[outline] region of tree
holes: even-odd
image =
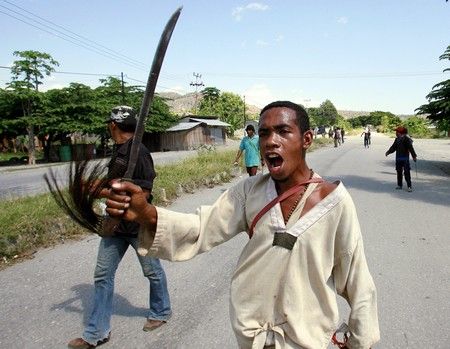
[[[433,86],[432,90],[426,97],[429,103],[421,106],[415,110],[420,116],[420,114],[427,115],[428,119],[432,120],[436,123],[438,130],[447,131],[447,135],[450,136],[450,78]],[[450,60],[450,44],[443,54],[439,58],[439,60]],[[450,71],[450,68],[446,68],[443,72]]]
[[[425,119],[417,116],[412,116],[407,119],[404,123],[405,127],[407,127],[408,131],[408,133],[412,136],[420,138],[428,136],[430,132],[428,128],[430,122]]]
[[[338,116],[338,114],[337,110],[331,101],[327,99],[320,105],[317,112],[318,116],[318,121],[320,125],[330,125],[328,126],[334,125]]]
[[[319,113],[319,109],[314,107],[312,107],[307,109],[308,115],[310,119],[310,124],[311,128],[313,128],[323,126],[323,125],[321,122],[322,120]]]
[[[0,145],[0,151],[8,151],[12,150],[15,154],[17,151],[17,145],[16,138],[22,138],[22,142],[25,138],[21,136],[26,133],[26,125],[23,120],[18,117],[22,115],[22,109],[21,102],[18,97],[13,91],[6,89],[0,89],[0,136],[1,140]],[[23,143],[19,146],[23,148],[20,150],[25,150]]]
[[[57,139],[64,143],[67,139],[68,134],[73,132],[90,133],[105,132],[104,117],[100,116],[98,110],[94,92],[90,87],[79,83],[71,83],[68,87],[60,89],[53,89],[44,93],[43,112],[43,117],[37,119],[40,129],[40,136],[43,137],[45,158],[49,161],[49,154],[51,143]]]
[[[126,83],[124,84],[123,93],[121,80],[114,77],[108,77],[99,81],[103,84],[95,89],[98,115],[101,115],[103,122],[106,115],[110,113],[112,107],[123,104],[130,106],[138,112],[140,110],[144,93],[143,86],[130,86]],[[170,127],[178,121],[177,117],[171,113],[169,107],[163,98],[155,95],[152,102],[149,113],[146,120],[145,130],[149,132],[154,132],[163,131]],[[98,128],[96,132],[101,132]]]
[[[392,131],[397,127],[402,124],[402,123],[401,119],[397,116],[391,113],[387,112],[385,112],[381,117],[380,125],[378,129],[379,132],[383,132],[384,133]]]
[[[218,100],[220,96],[220,90],[214,87],[206,87],[205,89],[201,91],[202,97],[203,97],[200,103],[199,110],[202,114],[207,115],[214,115],[215,109],[214,111],[214,107]]]
[[[14,61],[11,69],[12,81],[8,84],[8,88],[13,89],[21,101],[22,105],[22,116],[26,121],[29,141],[28,152],[29,164],[35,164],[35,144],[34,140],[35,134],[34,128],[35,124],[32,113],[37,111],[40,101],[39,90],[39,86],[44,78],[44,74],[48,76],[54,71],[54,67],[60,64],[55,60],[49,54],[37,51],[27,50],[29,51],[15,51],[13,55],[22,59]]]
[[[227,131],[232,136],[237,128],[243,127],[244,123],[244,117],[243,113],[244,109],[244,102],[240,96],[236,94],[228,92],[223,92],[217,97],[219,98],[213,97],[209,98],[209,102],[202,102],[200,106],[199,113],[206,115],[215,115],[219,117],[219,119],[230,124],[230,126]]]

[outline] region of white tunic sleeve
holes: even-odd
[[[187,260],[220,244],[230,239],[241,232],[248,229],[245,217],[245,196],[242,183],[224,192],[214,204],[210,206],[202,206],[197,210],[196,214],[188,214],[180,213],[157,207],[158,220],[156,233],[152,244],[149,250],[149,255],[168,260],[175,261]],[[140,234],[147,234],[143,229]]]
[[[379,340],[380,336],[379,331],[377,309],[377,298],[375,286],[367,265],[359,225],[353,205],[349,205],[349,212],[343,213],[343,221],[341,226],[345,231],[345,235],[349,236],[351,243],[347,243],[348,249],[339,255],[333,272],[337,292],[347,300],[350,306],[351,310],[349,318],[349,329],[351,335],[347,344],[348,348],[353,348],[368,349]]]

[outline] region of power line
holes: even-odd
[[[59,71],[53,71],[52,73],[58,74],[77,75],[96,76],[106,76],[119,77],[120,75],[115,74],[97,73],[93,73],[77,72]],[[5,66],[0,66],[0,69],[6,69],[10,70],[13,68]]]
[[[160,88],[167,90],[172,91],[179,93],[180,93],[180,90],[175,89],[163,86],[158,84],[157,87]],[[137,79],[131,78],[130,76],[126,75],[125,75],[127,79],[131,80],[132,81],[143,83],[142,87],[143,86],[146,86],[144,85],[148,82]],[[187,93],[187,91],[182,91],[182,93]]]
[[[21,22],[52,35],[95,53],[99,54],[105,57],[133,67],[143,71],[147,71],[148,65],[139,61],[124,55],[92,40],[76,33],[64,27],[35,14],[6,0],[2,1],[39,19],[39,21],[15,10],[2,5],[0,5],[3,8],[38,24],[36,25],[28,21],[6,12],[0,10],[0,12]],[[168,74],[161,74],[159,78],[174,81],[179,81],[182,75]],[[89,75],[89,73],[78,73],[66,72],[67,74],[84,75]],[[94,74],[92,75],[114,76],[118,76],[111,74]],[[69,35],[53,27],[61,28],[63,30],[71,34]],[[42,22],[42,21],[50,24],[50,26]],[[65,72],[57,72],[63,74]]]
[[[98,49],[93,49],[83,44],[81,44],[57,34],[43,28],[37,26],[31,23],[25,21],[15,16],[0,10],[0,13],[2,13],[26,24],[36,28],[49,34],[60,38],[71,43],[84,48],[92,52],[94,52],[110,59],[112,59],[123,64],[126,64],[135,68],[143,70],[142,69],[142,68],[134,66],[134,65],[124,62],[123,61],[116,58],[107,53],[101,53],[103,52],[96,50]]]
[[[235,73],[208,73],[209,76],[214,76],[234,78],[259,79],[335,79],[358,78],[379,78],[402,77],[433,76],[431,75],[441,75],[444,73],[440,71],[427,71],[423,72],[393,72],[375,73],[371,74],[367,73],[355,74],[356,73],[328,74],[319,73],[301,74],[257,74]]]
[[[117,51],[111,49],[106,46],[101,44],[86,37],[78,34],[69,29],[44,18],[29,11],[21,7],[6,0],[2,0],[5,2],[12,6],[13,6],[33,16],[38,18],[43,21],[49,23],[53,26],[54,26],[74,35],[82,40],[90,42],[116,55],[140,65],[147,67],[147,64],[144,63],[129,57]],[[13,10],[8,9],[11,11]]]
[[[127,65],[140,70],[145,70],[146,65],[142,63],[137,64],[133,62],[128,58],[121,57],[121,54],[118,54],[111,50],[112,53],[88,43],[84,42],[83,41],[45,24],[9,8],[2,5],[0,5],[3,8],[27,19],[37,23],[39,25],[36,25],[14,15],[0,10],[0,14],[1,13],[17,20],[35,28],[69,42],[77,46],[82,47],[90,51],[101,55],[105,57]],[[46,28],[51,30],[44,29]]]

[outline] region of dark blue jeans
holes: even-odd
[[[410,166],[409,159],[403,160],[397,159],[396,162],[397,182],[398,187],[402,187],[403,175],[404,171],[404,175],[408,188],[411,187],[411,183]]]
[[[110,325],[110,321],[112,313],[112,308],[114,288],[114,281],[116,270],[130,244],[137,252],[137,238],[129,237],[108,237],[102,238],[100,242],[94,278],[95,292],[93,309],[90,316],[88,324],[83,334],[82,338],[90,344],[95,345],[101,340],[107,337],[111,330]],[[150,289],[149,302],[150,306],[147,319],[168,320],[171,314],[171,310],[170,301],[165,273],[160,263],[159,259],[148,257],[143,257],[136,253],[142,268],[144,276],[149,279]]]

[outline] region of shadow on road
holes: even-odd
[[[62,310],[68,312],[83,313],[83,324],[87,326],[91,308],[93,304],[94,286],[91,284],[84,283],[76,285],[71,288],[74,294],[74,296],[63,302],[53,305],[49,310]],[[113,309],[113,314],[128,317],[146,317],[148,314],[148,309],[134,306],[124,297],[114,292]],[[81,303],[81,306],[78,304]]]
[[[349,188],[355,188],[364,191],[368,191],[378,193],[390,193],[391,195],[403,200],[417,200],[436,205],[448,206],[450,202],[450,183],[448,178],[440,177],[433,179],[425,179],[430,177],[425,175],[425,173],[418,169],[417,176],[413,167],[411,171],[413,193],[406,192],[406,184],[404,180],[404,190],[395,190],[396,184],[396,173],[394,167],[391,172],[384,171],[379,173],[391,175],[391,180],[379,180],[372,177],[368,177],[353,175],[345,175],[341,177],[344,184]],[[436,174],[436,169],[434,172],[429,172]]]

